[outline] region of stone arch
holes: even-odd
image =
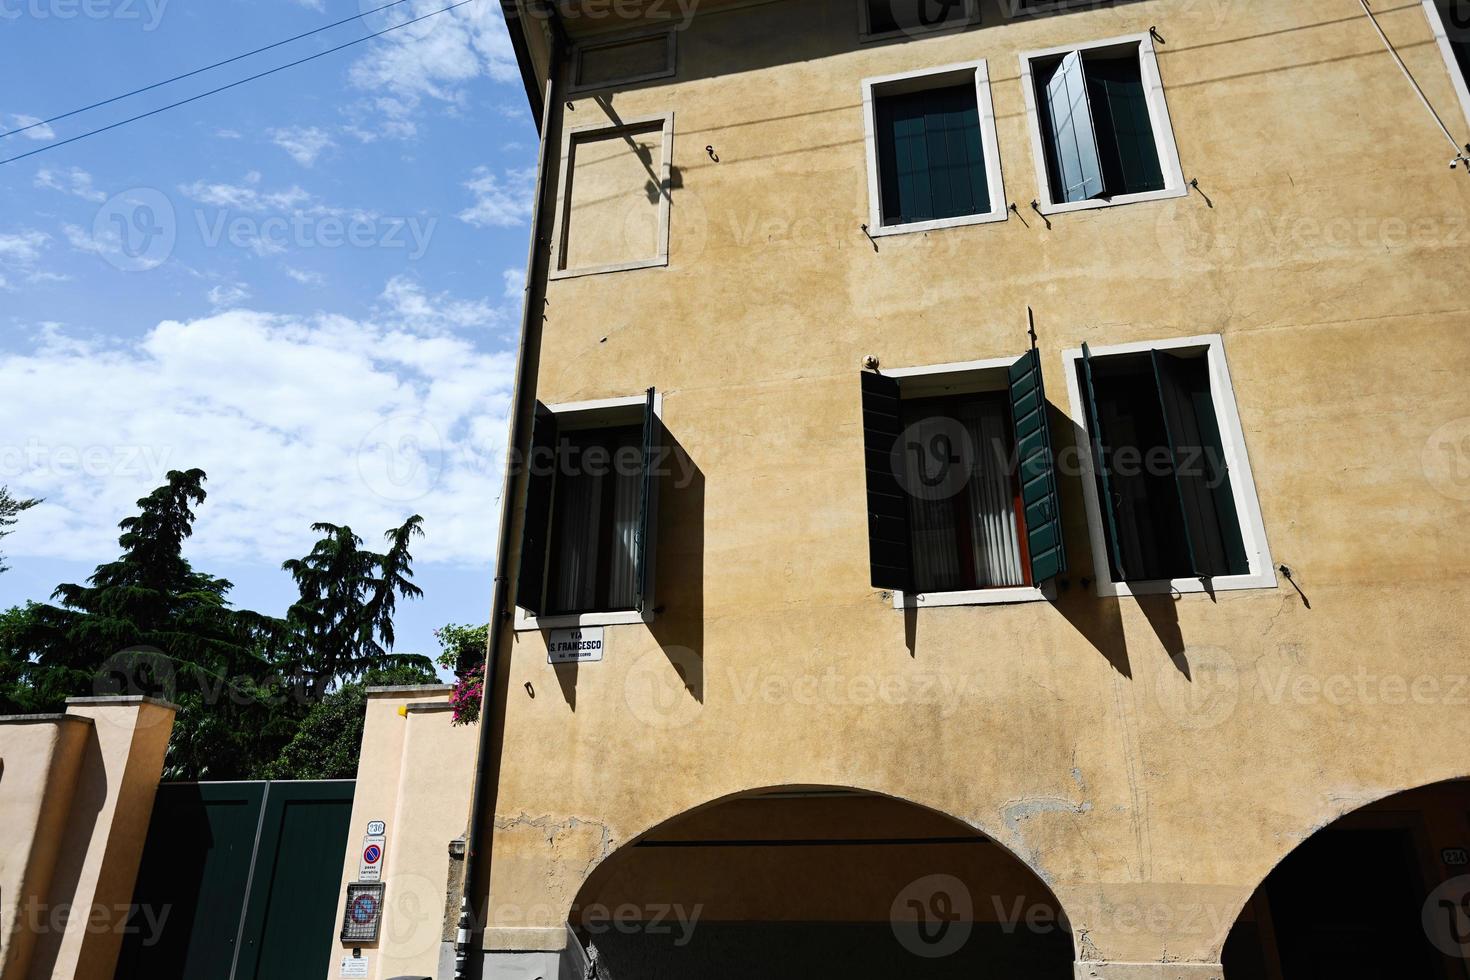
[[[922,974],[933,977],[984,975],[1042,980],[1072,978],[1075,954],[1070,927],[1055,892],[1020,854],[968,823],[927,804],[850,786],[787,784],[731,793],[663,818],[601,859],[583,881],[567,918],[578,938],[599,956],[611,977],[658,974],[717,978],[834,975],[856,978]]]
[[[1419,975],[1434,980],[1463,980],[1470,957],[1470,854],[1463,855],[1464,865],[1451,864],[1449,851],[1470,847],[1470,776],[1458,775],[1404,789],[1339,796],[1326,800],[1324,816],[1279,852],[1252,892],[1238,903],[1221,951],[1226,980],[1254,980],[1258,977],[1328,974],[1345,979]],[[1452,900],[1441,920],[1427,915],[1441,891]],[[1463,944],[1449,940],[1452,935],[1464,936]]]

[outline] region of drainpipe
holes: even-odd
[[[502,747],[493,715],[497,705],[504,710],[505,699],[497,687],[506,621],[510,619],[508,588],[514,504],[518,482],[517,459],[526,459],[536,383],[536,359],[533,350],[539,355],[540,327],[538,269],[543,256],[549,254],[553,208],[546,207],[547,175],[563,43],[553,9],[545,8],[542,15],[551,17],[550,53],[544,97],[541,101],[540,137],[532,217],[532,233],[527,259],[516,376],[514,382],[508,452],[501,498],[500,529],[486,658],[484,691],[480,717],[480,728],[467,833],[460,920],[456,941],[456,977],[467,980],[480,977],[483,969],[483,935],[488,921],[489,833],[481,841],[480,827],[493,818]],[[513,34],[521,27],[507,18],[507,26]]]

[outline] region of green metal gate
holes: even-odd
[[[166,784],[159,786],[133,902],[135,908],[119,959],[115,980],[322,980],[329,968],[354,789],[353,781]]]

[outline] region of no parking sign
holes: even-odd
[[[386,838],[382,835],[369,835],[364,838],[360,861],[358,881],[363,882],[376,882],[382,880],[382,868],[385,855]]]

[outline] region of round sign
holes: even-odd
[[[377,914],[378,904],[376,896],[369,894],[363,894],[356,897],[351,908],[351,917],[354,923],[360,925],[365,925],[374,921]]]
[[[383,854],[382,849],[379,845],[374,844],[369,846],[365,849],[363,857],[366,863],[370,865],[375,864],[379,862]]]

